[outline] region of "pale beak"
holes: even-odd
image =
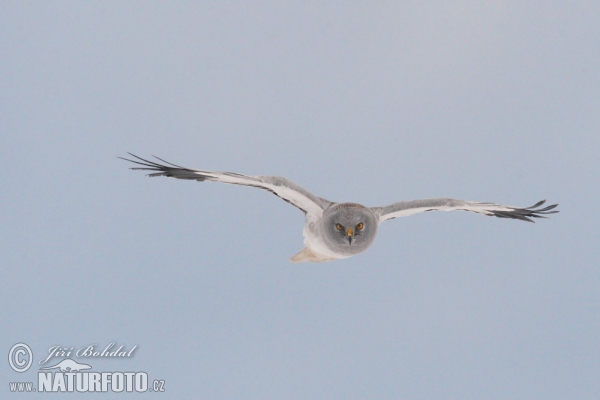
[[[353,236],[353,231],[351,228],[347,230],[347,235],[350,246],[352,244]]]

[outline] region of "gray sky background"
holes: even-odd
[[[598,209],[600,165],[600,7],[596,1],[557,2],[365,2],[342,5],[331,2],[6,2],[0,2],[0,328],[0,398],[10,397],[8,381],[36,381],[38,365],[21,375],[11,370],[5,358],[12,344],[25,341],[33,350],[35,364],[50,346],[139,345],[132,360],[89,360],[95,371],[147,371],[151,379],[165,379],[167,394],[144,394],[144,398],[259,399],[593,399],[600,393],[600,265]],[[250,188],[146,177],[116,158],[129,151],[145,157],[154,154],[186,167],[288,177],[321,197],[378,206],[402,200],[442,196],[526,206],[544,198],[560,204],[561,213],[535,224],[458,212],[421,214],[384,223],[369,251],[350,259],[321,264],[292,264],[287,260],[302,248],[303,213],[268,193]],[[41,393],[13,398],[74,398]],[[127,394],[89,394],[87,398],[122,398]]]

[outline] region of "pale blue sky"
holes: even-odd
[[[597,203],[600,193],[600,7],[597,2],[365,2],[348,5],[320,2],[4,2],[0,3],[0,255],[1,398],[10,397],[8,382],[37,380],[37,366],[20,375],[10,369],[5,356],[15,342],[29,343],[36,363],[50,347],[116,343],[138,347],[134,359],[90,361],[96,371],[147,371],[151,379],[165,379],[167,393],[148,397],[226,399],[592,399],[600,393],[600,259]],[[377,206],[403,200],[441,196],[525,206],[544,198],[560,204],[561,213],[534,224],[458,212],[422,214],[385,223],[369,251],[350,259],[321,264],[292,264],[287,260],[302,248],[303,213],[268,193],[250,188],[145,177],[117,158],[129,151],[144,156],[156,155],[188,167],[287,177],[322,197]],[[118,395],[98,394],[88,398],[112,398]]]

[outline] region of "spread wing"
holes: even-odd
[[[133,154],[128,153],[138,161],[120,157],[121,159],[141,165],[143,167],[135,167],[130,169],[139,170],[156,171],[149,174],[150,177],[161,176],[173,177],[179,179],[196,180],[201,182],[208,181],[227,183],[254,187],[267,190],[303,211],[305,213],[313,213],[320,215],[324,209],[332,203],[327,200],[318,197],[296,184],[284,178],[273,176],[251,176],[228,172],[219,172],[190,169],[173,164],[154,156],[165,165],[141,158]]]
[[[376,207],[372,209],[379,218],[379,222],[381,222],[398,217],[403,217],[426,211],[452,211],[457,210],[474,212],[490,216],[505,218],[519,219],[524,221],[535,222],[528,217],[538,218],[547,218],[543,215],[555,213],[559,211],[551,211],[558,205],[556,204],[540,208],[545,203],[545,199],[530,207],[523,208],[510,206],[506,206],[493,203],[467,201],[445,198],[438,198],[436,199],[426,199],[402,202],[395,203],[384,207]]]

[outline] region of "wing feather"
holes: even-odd
[[[517,219],[531,222],[535,222],[530,218],[547,218],[543,215],[557,213],[555,204],[540,208],[545,202],[545,200],[540,201],[532,206],[528,207],[521,207],[507,206],[494,203],[484,202],[476,202],[445,198],[437,198],[435,199],[428,199],[400,202],[383,207],[376,207],[371,209],[379,216],[380,222],[399,217],[407,216],[422,212],[431,211],[467,211],[495,217]]]
[[[142,166],[140,167],[133,167],[132,170],[139,170],[154,171],[147,175],[151,177],[162,176],[173,177],[179,179],[195,180],[201,182],[206,181],[219,182],[254,187],[266,190],[272,193],[306,213],[314,213],[318,215],[332,203],[327,200],[318,197],[293,182],[281,177],[273,176],[252,176],[229,172],[222,172],[198,170],[184,167],[168,162],[158,157],[153,156],[164,164],[159,163],[141,158],[129,152],[128,154],[138,160],[133,160],[121,157],[117,157]]]

